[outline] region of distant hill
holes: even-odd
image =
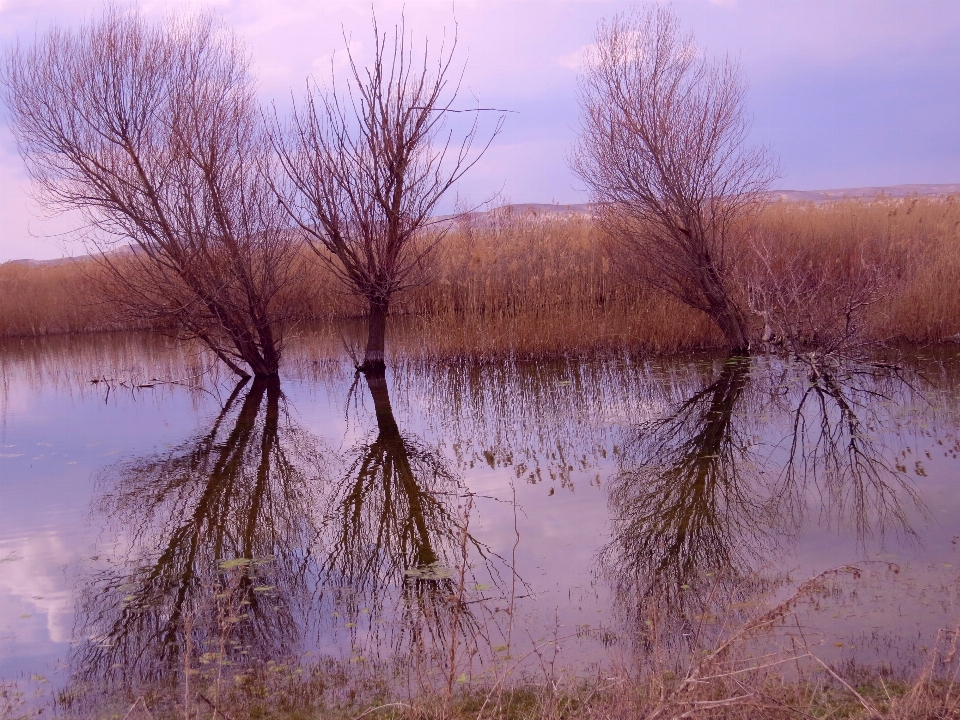
[[[892,198],[923,197],[942,197],[954,194],[960,194],[960,183],[953,184],[909,184],[890,186],[867,187],[801,191],[797,190],[787,190],[771,192],[771,197],[776,200],[799,202],[811,202],[815,203],[852,198],[874,198],[881,196]]]
[[[817,190],[781,190],[770,192],[770,198],[775,201],[819,203],[847,199],[897,198],[920,197],[924,198],[943,197],[960,193],[960,183],[945,184],[914,184]],[[532,215],[546,216],[580,214],[591,214],[591,204],[518,203],[491,210],[468,213],[466,217],[476,225],[485,225],[495,222],[495,213],[506,213],[519,216]],[[63,258],[43,261],[25,259],[13,260],[1,264],[21,264],[29,266],[50,266],[68,262],[73,258]],[[448,215],[436,218],[434,222],[441,225],[451,222],[456,216]],[[120,249],[113,252],[124,252]]]
[[[952,184],[906,184],[902,185],[814,190],[778,190],[770,193],[770,199],[774,201],[819,203],[847,199],[901,198],[916,197],[944,197],[960,193],[960,183]],[[475,224],[483,225],[493,223],[497,214],[548,216],[591,213],[591,204],[578,204],[520,203],[485,211],[470,212],[465,216]],[[435,220],[441,224],[454,220],[455,216],[443,216]]]
[[[17,259],[4,262],[3,265],[20,265],[28,267],[37,267],[44,266],[49,267],[64,264],[80,258],[68,257],[48,260]],[[86,256],[78,256],[81,258]]]
[[[52,267],[76,261],[83,261],[93,256],[87,254],[78,255],[46,260],[20,259],[11,260],[0,264],[0,266],[4,266],[19,265],[29,267]],[[132,245],[121,246],[106,253],[109,256],[121,256],[133,252]]]

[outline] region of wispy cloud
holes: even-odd
[[[584,44],[574,51],[558,58],[556,63],[563,67],[572,70],[579,70],[587,60],[590,55],[592,50],[596,46],[593,44]]]

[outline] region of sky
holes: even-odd
[[[738,60],[749,87],[746,110],[752,119],[752,141],[768,145],[778,155],[782,173],[777,188],[801,190],[921,183],[960,183],[960,0],[678,0],[672,4],[684,26],[712,58],[728,54]],[[321,82],[345,61],[345,37],[357,59],[370,57],[372,8],[382,29],[403,17],[414,38],[436,45],[457,33],[457,56],[465,65],[460,97],[464,106],[507,108],[503,130],[446,202],[446,210],[487,201],[576,203],[588,200],[586,189],[567,167],[577,132],[578,112],[576,84],[584,49],[593,41],[597,23],[638,4],[603,0],[313,0],[142,0],[136,4],[148,18],[209,8],[248,45],[258,75],[263,103],[275,102],[281,114],[311,75]],[[0,112],[0,262],[20,258],[47,259],[84,252],[74,237],[79,218],[52,214],[31,197],[30,186],[3,108]],[[96,14],[104,5],[98,0],[0,0],[0,45],[5,51],[18,41],[29,44],[54,24],[71,27]],[[486,114],[482,133],[497,119]]]

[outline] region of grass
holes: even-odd
[[[296,659],[260,662],[225,672],[208,664],[192,672],[189,696],[185,697],[182,680],[174,679],[148,687],[130,688],[107,695],[93,688],[89,696],[60,694],[55,703],[56,717],[94,717],[115,720],[180,720],[225,718],[229,720],[357,720],[366,716],[394,720],[562,720],[584,718],[655,720],[705,719],[710,720],[785,720],[795,718],[870,720],[951,720],[960,717],[960,685],[934,664],[946,665],[955,670],[954,658],[947,655],[956,645],[947,635],[939,655],[919,677],[907,680],[874,672],[844,677],[838,671],[799,652],[786,671],[744,654],[708,653],[706,659],[689,663],[680,672],[626,665],[608,667],[586,676],[547,667],[536,673],[500,676],[498,667],[486,679],[461,682],[452,693],[438,687],[414,694],[397,686],[404,672],[401,663],[378,662],[366,667],[330,658],[306,665]],[[0,718],[21,720],[28,717],[15,686],[0,687]]]
[[[227,717],[233,720],[357,720],[366,716],[391,720],[560,720],[586,718],[679,720],[686,717],[722,720],[785,720],[797,718],[868,720],[949,720],[958,717],[957,707],[948,694],[957,690],[947,682],[910,684],[878,678],[855,689],[860,699],[837,682],[815,681],[784,683],[772,679],[755,689],[755,699],[724,704],[724,700],[737,698],[740,694],[706,696],[703,709],[687,715],[688,709],[672,708],[659,712],[665,706],[659,699],[662,683],[633,684],[630,680],[613,676],[585,680],[567,679],[555,684],[523,682],[497,694],[495,703],[491,703],[491,688],[472,687],[451,697],[432,696],[415,699],[363,701],[356,699],[336,702],[329,699],[329,677],[317,675],[297,679],[294,684],[285,678],[267,677],[268,669],[242,691],[228,693],[215,702],[203,694],[192,715],[199,718]],[[148,694],[128,703],[116,705],[99,716],[108,718],[143,717],[184,720],[183,708]]]
[[[480,627],[473,644],[469,635],[458,632],[456,619],[444,614],[436,622],[452,621],[435,636],[438,645],[365,660],[327,655],[314,660],[302,655],[247,661],[227,649],[245,610],[228,597],[230,587],[239,588],[246,567],[230,568],[236,581],[216,588],[218,627],[206,645],[186,645],[180,667],[173,665],[144,685],[98,683],[92,677],[58,692],[52,707],[57,717],[169,720],[279,720],[387,718],[394,720],[560,720],[586,718],[657,720],[705,719],[710,720],[784,720],[796,717],[871,720],[947,720],[960,717],[959,653],[960,626],[937,633],[924,666],[914,678],[897,678],[876,669],[829,665],[818,657],[820,645],[798,614],[802,603],[842,576],[860,577],[857,566],[837,568],[813,577],[780,602],[758,599],[749,610],[723,600],[714,619],[700,623],[693,642],[667,632],[674,610],[653,602],[646,611],[653,623],[637,627],[602,666],[571,671],[561,666],[553,649],[568,639],[559,625],[551,638],[505,654],[500,646],[485,647],[487,626]],[[0,716],[11,719],[30,717],[15,686],[0,687]],[[727,595],[719,582],[702,599],[709,604]],[[467,597],[462,581],[448,601],[454,606]]]
[[[622,276],[588,216],[544,216],[502,208],[481,225],[462,223],[450,229],[440,248],[430,282],[398,298],[393,305],[393,350],[433,358],[502,356],[537,357],[630,348],[661,353],[716,347],[722,338],[706,318],[669,297],[640,287]],[[735,251],[742,259],[742,290],[773,280],[780,295],[793,293],[791,312],[809,324],[834,322],[847,294],[868,284],[874,290],[871,301],[858,308],[860,331],[866,339],[937,342],[960,333],[960,195],[947,198],[834,202],[819,205],[779,202],[768,207],[759,218],[758,233]],[[0,264],[0,337],[131,329],[89,292],[94,266],[90,259],[50,265]],[[290,323],[361,317],[363,308],[355,299],[339,292],[332,278],[305,249],[298,261],[295,281],[279,301]],[[758,237],[771,253],[767,277],[758,277],[754,248]],[[762,333],[763,317],[753,314],[754,335]],[[787,274],[793,283],[780,288]]]
[[[368,667],[330,658],[308,664],[294,658],[251,663],[242,668],[219,668],[208,662],[193,669],[187,695],[181,675],[173,671],[166,681],[121,690],[87,687],[62,691],[48,707],[56,717],[120,720],[215,720],[218,716],[230,720],[357,720],[366,716],[396,720],[560,720],[584,718],[655,720],[705,719],[710,720],[785,720],[795,718],[870,720],[951,720],[960,717],[960,687],[956,678],[955,644],[947,633],[937,655],[919,677],[903,679],[876,672],[843,673],[798,652],[786,670],[745,654],[713,653],[677,671],[633,665],[614,665],[585,676],[545,666],[540,672],[509,675],[497,667],[483,679],[468,679],[450,692],[437,686],[417,693],[399,686],[407,680],[402,662],[371,662]],[[22,720],[40,715],[26,708],[26,693],[14,684],[0,685],[0,718]]]

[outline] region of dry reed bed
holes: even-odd
[[[669,297],[636,286],[618,272],[617,258],[610,255],[590,218],[581,215],[549,216],[503,208],[488,215],[481,223],[462,222],[452,227],[444,238],[429,283],[408,292],[393,304],[392,351],[426,357],[538,356],[626,348],[670,352],[717,346],[721,336],[706,318]],[[864,333],[871,339],[896,339],[933,343],[960,334],[960,195],[947,198],[834,202],[819,205],[780,202],[767,207],[759,218],[758,231],[733,252],[744,259],[741,286],[755,282],[752,245],[758,237],[770,251],[773,277],[801,268],[808,277],[792,287],[805,314],[827,314],[826,305],[850,287],[875,279],[879,300],[863,310]],[[8,263],[0,266],[0,335],[9,336],[129,329],[137,325],[111,314],[92,292],[97,270],[90,259],[51,265]],[[339,291],[332,277],[305,249],[297,261],[296,279],[279,300],[290,322],[356,317],[363,311],[355,299]],[[757,314],[753,331],[759,337],[764,322]]]
[[[759,219],[759,235],[773,254],[774,268],[781,276],[801,267],[817,280],[795,288],[810,291],[799,299],[805,311],[826,316],[844,293],[874,285],[875,302],[862,311],[863,332],[867,340],[896,339],[917,342],[936,342],[960,334],[960,196],[930,199],[881,199],[870,202],[854,200],[821,204],[780,202],[768,207]]]

